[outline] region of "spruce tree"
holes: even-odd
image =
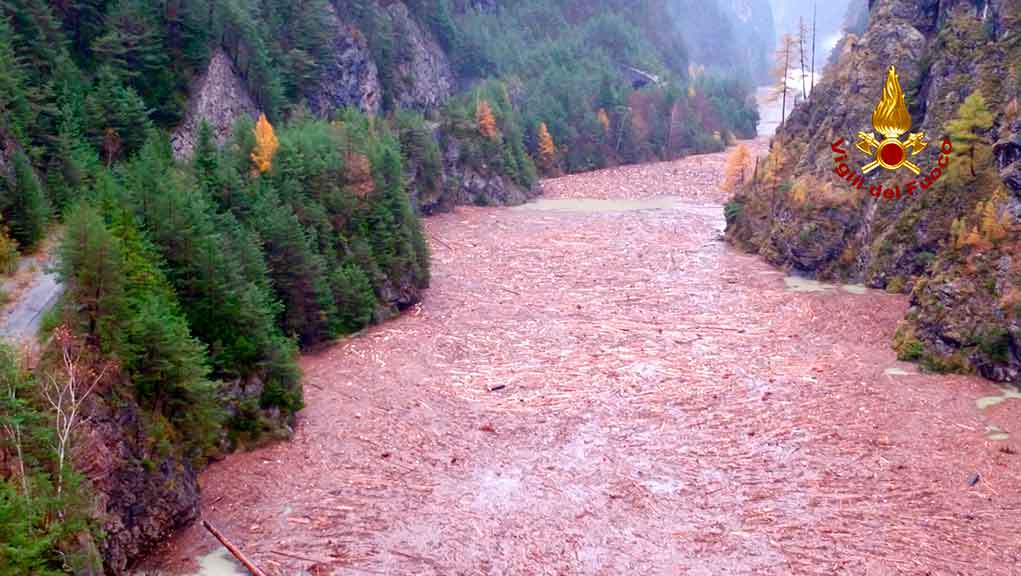
[[[13,162],[13,176],[6,179],[6,190],[0,197],[0,206],[5,221],[9,224],[10,234],[23,248],[30,249],[44,236],[50,213],[48,200],[40,182],[26,155],[20,151],[15,154]]]
[[[125,281],[121,247],[106,227],[98,212],[88,205],[80,205],[70,212],[62,244],[60,273],[67,290],[68,301],[74,304],[74,317],[79,331],[108,351],[115,349],[120,317],[123,313]],[[112,186],[112,182],[104,180],[103,185]]]

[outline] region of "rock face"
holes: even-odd
[[[223,144],[231,134],[235,120],[242,116],[246,115],[254,119],[258,114],[258,107],[239,76],[234,70],[230,58],[221,50],[217,50],[213,54],[205,72],[196,79],[192,87],[189,105],[184,121],[171,135],[171,143],[175,157],[179,159],[190,157],[195,145],[200,124],[203,119],[209,124],[218,143]]]
[[[443,140],[445,178],[452,184],[448,186],[449,193],[445,201],[450,204],[493,205],[515,205],[523,203],[539,194],[539,189],[528,190],[518,185],[488,166],[467,162],[464,156],[462,143],[452,136],[446,136]]]
[[[394,96],[396,103],[402,107],[423,110],[440,106],[446,103],[451,96],[454,84],[454,76],[446,55],[429,33],[421,28],[411,16],[406,5],[401,2],[396,2],[385,7],[385,13],[390,22],[398,48],[398,57],[394,74],[397,85]]]
[[[529,190],[519,185],[510,178],[487,166],[467,157],[465,144],[458,138],[442,131],[438,125],[432,127],[431,136],[440,148],[442,159],[442,164],[438,182],[434,182],[424,174],[428,173],[411,158],[404,163],[405,179],[409,184],[408,191],[413,205],[418,213],[426,215],[450,211],[457,205],[514,205],[521,204],[541,193],[538,185]]]
[[[107,571],[114,574],[125,574],[133,561],[157,546],[177,528],[193,521],[198,516],[199,492],[197,473],[190,463],[172,454],[160,454],[160,447],[147,445],[147,435],[141,409],[129,399],[130,393],[113,401],[114,395],[107,394],[105,399],[94,402],[86,440],[87,444],[80,457],[76,458],[76,466],[90,480],[95,492],[96,517],[101,522],[105,536],[98,545]]]
[[[322,68],[318,84],[308,92],[307,99],[310,110],[319,117],[330,117],[336,110],[346,107],[357,108],[368,114],[378,114],[381,108],[382,90],[379,82],[376,64],[373,60],[366,39],[358,29],[340,19],[333,5],[328,5],[329,12],[326,16],[333,24],[334,34],[332,58]]]
[[[1021,57],[1016,41],[1021,5],[1007,0],[875,0],[864,35],[847,37],[839,44],[841,51],[808,101],[798,106],[775,138],[773,152],[760,168],[760,176],[738,193],[728,208],[728,239],[778,264],[817,276],[858,279],[874,287],[896,291],[912,289],[912,307],[896,343],[904,358],[922,360],[933,368],[975,370],[991,378],[1017,382],[1021,377],[1021,315],[1021,262],[1013,256],[1018,240],[1015,235],[982,249],[963,247],[951,234],[952,226],[986,227],[978,221],[997,188],[1001,213],[1015,230],[1021,217],[1021,128],[1017,113],[1006,112],[1021,96],[1017,81],[1003,73],[1005,65]],[[924,131],[930,143],[923,153],[911,159],[927,173],[938,165],[941,143],[964,100],[975,91],[981,92],[993,116],[993,126],[978,131],[979,143],[991,152],[989,166],[966,184],[941,183],[902,200],[876,199],[869,194],[870,185],[903,186],[916,179],[906,171],[874,170],[858,191],[834,174],[834,143],[842,137],[854,171],[869,160],[853,146],[859,131],[872,131],[872,112],[880,99],[888,66],[895,64],[913,123],[911,132]],[[969,156],[951,156],[951,162],[969,163]]]

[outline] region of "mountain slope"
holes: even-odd
[[[896,344],[904,358],[921,359],[933,369],[975,370],[998,380],[1018,381],[1021,364],[1017,299],[1020,198],[1018,100],[1021,94],[1017,64],[1021,49],[1017,34],[1021,9],[1016,2],[878,0],[873,5],[868,26],[861,38],[850,36],[810,100],[796,108],[775,140],[769,159],[729,206],[728,238],[740,245],[763,255],[772,262],[821,277],[851,278],[894,291],[911,291],[913,304]],[[859,191],[835,174],[833,143],[843,137],[853,171],[869,160],[853,147],[858,132],[871,130],[871,119],[890,66],[895,64],[914,125],[911,131],[925,131],[931,144],[913,160],[928,173],[938,167],[944,138],[950,138],[953,153],[936,183],[924,190],[910,172],[877,170],[868,176]],[[902,191],[916,181],[913,196],[890,200],[869,194],[900,186]]]

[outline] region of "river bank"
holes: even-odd
[[[615,199],[613,181],[632,205],[616,209],[464,208],[426,220],[434,261],[434,282],[422,304],[400,318],[303,359],[308,406],[300,415],[294,441],[228,457],[202,474],[203,513],[273,574],[623,573],[758,574],[908,573],[977,571],[1007,575],[1019,559],[1012,545],[1021,490],[1016,430],[1021,434],[1021,403],[980,378],[924,375],[897,360],[889,343],[908,302],[900,295],[819,285],[809,290],[753,256],[740,254],[719,241],[724,194],[704,183],[719,176],[724,154],[568,177],[546,184],[546,198],[572,201],[574,191],[603,190],[602,198]],[[172,573],[195,573],[194,559],[216,548],[197,525],[183,532],[162,555]]]

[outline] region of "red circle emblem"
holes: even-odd
[[[890,143],[883,146],[880,152],[880,158],[887,166],[898,166],[904,159],[904,152],[901,146],[895,143]]]

